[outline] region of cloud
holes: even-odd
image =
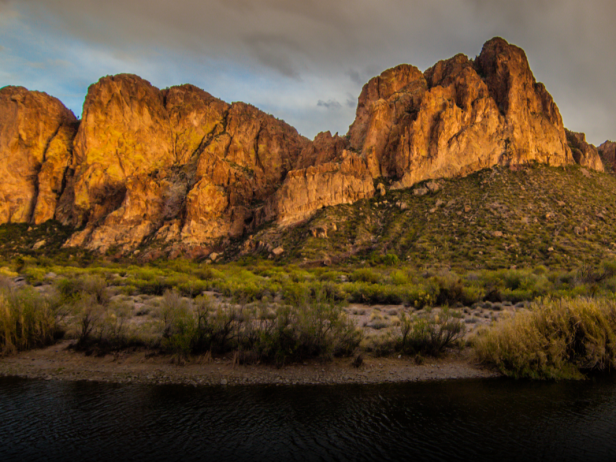
[[[317,104],[318,107],[323,107],[329,110],[334,109],[340,109],[343,107],[342,106],[338,101],[329,99],[328,101],[319,100]]]
[[[525,49],[535,74],[554,96],[569,127],[587,133],[590,140],[596,143],[616,136],[616,94],[611,90],[616,74],[616,60],[611,59],[616,30],[613,26],[616,4],[613,0],[436,0],[207,0],[147,0],[120,0],[0,0],[0,23],[10,21],[36,37],[26,43],[15,30],[11,42],[6,41],[0,28],[0,40],[17,56],[23,56],[28,47],[39,47],[51,59],[67,60],[75,64],[70,74],[58,72],[45,78],[71,79],[80,67],[79,79],[97,79],[93,72],[111,73],[120,70],[151,73],[146,78],[157,80],[162,85],[189,81],[229,99],[252,98],[250,102],[289,117],[302,133],[312,136],[315,129],[344,131],[353,119],[353,108],[362,85],[386,68],[407,62],[423,69],[461,52],[473,57],[479,53],[484,42],[495,35],[501,36]],[[314,106],[315,94],[343,102],[336,117],[326,118],[322,106]],[[105,56],[100,63],[92,62],[92,56]],[[11,75],[24,71],[15,66]],[[291,104],[301,108],[301,115]]]
[[[3,47],[5,46],[0,45],[0,53],[6,51],[6,47]]]
[[[300,79],[300,74],[298,69],[296,56],[302,54],[301,47],[292,41],[283,37],[270,36],[266,35],[257,35],[245,38],[245,42],[252,53],[260,63],[277,71],[284,76],[296,79]]]

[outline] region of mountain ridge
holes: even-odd
[[[296,225],[312,217],[319,208],[352,203],[430,180],[461,177],[495,166],[517,167],[535,162],[552,166],[579,165],[599,172],[615,164],[612,145],[606,143],[598,149],[586,142],[584,135],[565,131],[559,109],[543,85],[535,81],[524,51],[498,37],[487,42],[475,61],[459,54],[422,72],[412,65],[399,65],[368,81],[359,96],[356,118],[345,137],[322,132],[312,141],[300,135],[292,126],[245,103],[227,103],[190,84],[160,90],[139,77],[128,74],[104,77],[89,88],[80,122],[54,97],[16,87],[0,88],[0,157],[5,160],[4,182],[0,185],[0,223],[40,223],[52,219],[77,229],[64,245],[102,252],[131,253],[146,243],[166,248],[167,255],[185,254],[193,258],[205,257],[230,239],[247,238],[264,223],[273,222],[283,227]]]

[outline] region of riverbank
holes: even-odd
[[[124,352],[119,354],[100,357],[87,356],[67,348],[70,343],[66,341],[47,348],[24,352],[0,359],[0,376],[69,381],[89,381],[119,383],[207,385],[317,385],[394,383],[496,377],[496,373],[476,366],[465,353],[452,353],[441,359],[428,359],[420,366],[411,358],[366,358],[360,368],[352,367],[349,357],[326,362],[313,360],[305,363],[278,368],[265,365],[234,365],[230,359],[218,358],[205,364],[199,359],[181,366],[172,364],[169,356],[150,356],[147,351]]]

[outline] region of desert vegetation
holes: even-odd
[[[400,265],[378,264],[357,268],[351,266],[319,267],[280,266],[268,259],[216,265],[179,260],[140,266],[114,264],[62,265],[26,258],[2,268],[0,295],[0,340],[2,355],[49,345],[61,338],[72,339],[71,347],[86,354],[103,355],[128,349],[141,349],[168,356],[173,362],[208,361],[214,357],[229,357],[235,364],[272,364],[280,366],[313,358],[352,357],[361,364],[361,356],[406,355],[421,363],[425,357],[441,355],[452,349],[471,348],[478,362],[511,377],[541,379],[583,378],[587,372],[609,370],[616,365],[616,262],[608,260],[596,266],[585,265],[569,270],[551,270],[541,265],[531,269],[478,270],[461,273],[446,269],[418,270]]]
[[[584,377],[584,373],[596,371],[608,371],[616,367],[616,301],[612,299],[594,299],[588,298],[566,299],[548,299],[534,302],[530,310],[502,320],[493,327],[482,332],[474,339],[476,354],[481,361],[497,368],[506,375],[518,378],[547,379],[579,379]]]

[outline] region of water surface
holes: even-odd
[[[597,378],[586,382],[532,383],[496,379],[372,386],[218,387],[152,386],[0,379],[0,460],[73,460],[96,461],[116,460],[149,461],[166,460],[189,461],[289,461],[486,460],[599,461],[616,460],[616,378]]]

